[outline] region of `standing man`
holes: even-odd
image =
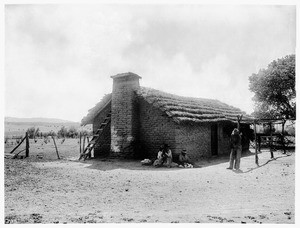
[[[241,137],[237,128],[235,128],[232,133],[230,139],[231,148],[230,159],[229,167],[227,169],[233,169],[239,170],[240,168],[240,163],[242,147],[241,142]]]

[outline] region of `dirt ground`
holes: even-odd
[[[36,143],[30,142],[30,157],[25,159],[5,159],[5,223],[125,223],[129,222],[140,223],[153,223],[157,222],[178,223],[289,223],[295,223],[295,153],[290,151],[287,156],[278,151],[274,152],[275,159],[271,160],[269,152],[265,151],[259,154],[259,168],[255,165],[253,152],[243,156],[241,162],[241,172],[227,170],[228,162],[228,157],[221,157],[199,162],[199,168],[188,169],[180,168],[157,168],[144,166],[138,161],[126,161],[105,159],[99,160],[95,159],[84,161],[78,161],[79,153],[79,147],[75,139],[67,139],[64,144],[57,142],[61,158],[57,161],[53,143],[43,144],[41,140]],[[7,147],[6,152],[10,151],[12,147]],[[44,155],[40,159],[37,154]]]

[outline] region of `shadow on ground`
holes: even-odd
[[[271,158],[267,161],[262,164],[260,164],[253,168],[247,169],[249,170],[242,172],[244,171],[236,171],[234,172],[241,173],[247,173],[260,168],[266,165],[271,162],[278,160],[276,159],[284,158],[292,155],[290,154],[292,153],[285,153],[287,154],[283,154],[280,156],[276,156],[278,157]]]
[[[101,171],[120,169],[134,170],[157,171],[168,171],[181,170],[185,170],[188,168],[181,168],[174,166],[171,168],[169,168],[165,166],[157,168],[158,167],[142,165],[140,161],[140,160],[117,159],[105,158],[94,158],[96,159],[92,159],[84,161],[76,161],[84,164],[88,164],[90,165],[85,167],[91,169],[103,170]],[[197,161],[195,163],[194,169],[197,168],[203,168],[229,162],[229,155],[221,155],[223,156],[218,156],[210,158]],[[250,151],[246,151],[248,152],[243,152],[242,158],[243,157],[245,157],[254,156],[254,153]]]

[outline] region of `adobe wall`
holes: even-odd
[[[212,123],[202,123],[204,124],[190,125],[178,125],[175,130],[176,138],[176,150],[173,151],[175,159],[179,155],[182,149],[186,149],[191,159],[195,160],[199,160],[203,158],[208,158],[212,156],[211,145],[211,129]],[[225,134],[223,130],[225,124],[218,124],[218,155],[225,155],[230,153],[230,137]]]
[[[175,135],[176,133],[176,150],[173,151],[175,161],[176,163],[176,159],[179,155],[182,150],[182,149],[186,149],[190,158],[193,160],[198,160],[204,157],[210,157],[211,153],[211,132],[210,125],[208,124],[186,125],[181,125],[181,124],[176,126]]]
[[[172,151],[172,153],[176,146],[175,141],[175,123],[168,118],[165,113],[151,105],[142,98],[138,98],[139,107],[139,117],[140,121],[139,134],[139,139],[141,146],[141,152],[144,153],[143,156],[145,158],[150,158],[152,159],[156,157],[159,150],[159,147],[165,143],[169,145]]]

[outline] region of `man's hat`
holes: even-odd
[[[182,153],[187,153],[186,149],[184,149],[183,148]]]

